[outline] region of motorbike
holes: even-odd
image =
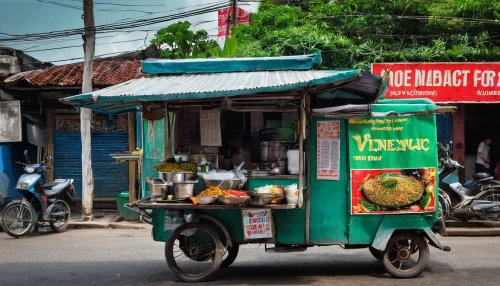
[[[16,238],[24,236],[40,227],[49,225],[54,232],[61,232],[66,229],[70,219],[71,212],[70,208],[76,195],[73,185],[73,179],[57,179],[50,183],[45,183],[45,176],[43,171],[52,168],[49,166],[42,166],[52,158],[49,156],[39,164],[31,164],[27,151],[24,151],[27,163],[15,162],[24,166],[24,174],[19,177],[16,187],[16,190],[23,195],[22,200],[14,200],[5,207],[2,213],[1,224],[4,231],[9,235]]]
[[[439,162],[440,164],[438,172],[439,176],[439,196],[438,200],[439,206],[439,215],[443,221],[449,218],[457,220],[466,221],[473,219],[483,219],[496,220],[500,218],[500,202],[494,199],[500,195],[500,187],[493,183],[491,178],[488,185],[484,184],[488,180],[478,179],[466,183],[470,185],[467,188],[458,182],[448,184],[445,182],[447,177],[453,173],[458,169],[463,167],[457,162],[451,159],[451,150],[448,145],[446,148],[439,144]]]

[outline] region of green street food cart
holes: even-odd
[[[357,70],[319,70],[320,54],[293,57],[173,60],[150,60],[143,63],[143,71],[147,76],[94,92],[63,99],[65,103],[111,115],[140,109],[143,113],[143,198],[127,206],[140,212],[144,221],[153,224],[153,240],[166,242],[165,253],[169,268],[180,279],[189,283],[207,280],[222,267],[227,267],[235,261],[240,245],[254,243],[264,244],[267,252],[299,252],[313,246],[340,245],[346,248],[367,248],[395,278],[408,278],[421,275],[429,259],[429,245],[447,251],[451,250],[440,243],[434,232],[442,230],[437,207],[437,142],[435,113],[451,111],[426,99],[404,100],[385,100],[385,79]],[[225,150],[218,126],[233,124],[238,113],[272,114],[295,119],[291,129],[299,154],[299,173],[262,176],[247,175],[245,186],[249,193],[269,185],[285,187],[297,185],[298,200],[296,204],[274,203],[258,206],[246,204],[194,204],[189,201],[154,199],[148,195],[151,190],[145,179],[159,176],[153,167],[175,154],[176,142],[187,132],[199,127],[204,141]],[[215,116],[209,118],[213,128],[208,132],[204,114],[198,120],[199,124],[175,113],[188,108],[202,110],[215,110]],[[252,117],[248,130],[263,124]],[[195,195],[206,188],[201,182],[195,186]],[[220,116],[227,111],[231,116]]]

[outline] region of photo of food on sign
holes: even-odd
[[[318,135],[318,139],[339,139],[340,137],[340,122],[338,121],[321,121],[317,122]]]
[[[380,170],[351,170],[352,186],[351,192],[352,214],[375,214],[408,213],[434,212],[435,208],[435,187],[436,181],[435,176],[436,172],[436,168],[420,168],[416,169],[388,170],[389,169]]]

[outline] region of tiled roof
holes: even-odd
[[[16,74],[11,76],[4,80],[4,83],[8,85],[19,84],[27,84],[31,86],[78,86],[82,84],[83,74],[83,63],[78,63],[62,66],[56,66],[41,70],[30,71]],[[141,60],[103,60],[94,62],[93,67],[93,85],[109,86],[124,82],[133,79],[137,79],[145,76],[141,71]]]

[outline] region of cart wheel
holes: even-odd
[[[175,229],[170,236],[166,244],[165,252],[167,263],[172,272],[180,279],[186,282],[198,282],[205,281],[211,277],[220,267],[222,262],[222,252],[223,246],[218,234],[212,227],[201,223],[187,223]]]
[[[382,260],[382,251],[379,250],[372,247],[369,247],[369,250],[371,254],[372,254],[374,258],[378,260]]]
[[[240,245],[236,244],[232,246],[234,247],[229,248],[224,256],[222,261],[221,268],[226,268],[230,266],[234,262],[237,257],[239,250],[239,246]]]
[[[386,249],[382,254],[382,258],[383,264],[387,271],[393,276],[397,278],[410,278],[415,277],[421,274],[427,265],[429,258],[429,249],[427,243],[423,237],[415,233],[397,233],[390,239]]]

